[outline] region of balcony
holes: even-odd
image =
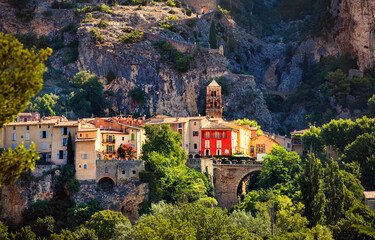
[[[227,134],[215,134],[213,133],[208,135],[206,134],[203,135],[203,139],[207,139],[211,138],[218,139],[225,139],[227,138]]]
[[[114,139],[105,139],[103,142],[108,144],[112,144],[116,143],[116,140]]]

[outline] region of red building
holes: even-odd
[[[201,128],[201,156],[206,156],[227,155],[231,155],[237,152],[238,148],[238,140],[237,133],[238,135],[238,130],[222,124],[214,122],[210,122]]]

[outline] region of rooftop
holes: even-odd
[[[201,129],[210,130],[218,130],[216,129],[225,130],[238,130],[234,128],[224,124],[213,122],[209,122],[209,123],[201,127]]]
[[[207,86],[216,87],[220,87],[220,85],[214,80]]]
[[[364,193],[365,199],[374,198],[375,198],[375,191],[364,191]]]

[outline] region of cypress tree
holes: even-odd
[[[71,133],[69,131],[69,135],[67,145],[67,164],[72,165],[74,165],[74,153],[73,149]]]
[[[211,21],[210,32],[209,37],[209,41],[211,49],[217,49],[217,42],[216,29],[215,22],[213,21]]]

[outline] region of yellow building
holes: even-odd
[[[241,153],[248,155],[250,155],[250,140],[251,134],[250,127],[247,125],[239,125],[233,122],[222,122],[224,125],[229,126],[233,128],[238,130],[238,152]]]
[[[51,118],[40,119],[36,121],[27,121],[15,122],[6,124],[2,130],[2,147],[6,149],[9,148],[14,149],[23,142],[28,150],[33,142],[36,146],[36,151],[40,153],[40,158],[45,160],[46,162],[50,162],[54,164],[66,164],[67,152],[67,141],[68,135],[63,135],[62,129],[67,128],[71,130],[74,134],[78,126],[78,121],[67,121],[67,119],[63,117],[49,117]],[[74,142],[74,135],[72,135],[72,139]]]
[[[250,156],[254,158],[256,158],[256,160],[260,161],[267,155],[266,153],[270,151],[275,144],[278,145],[280,144],[275,140],[265,135],[259,135],[261,136],[257,136],[250,139]]]

